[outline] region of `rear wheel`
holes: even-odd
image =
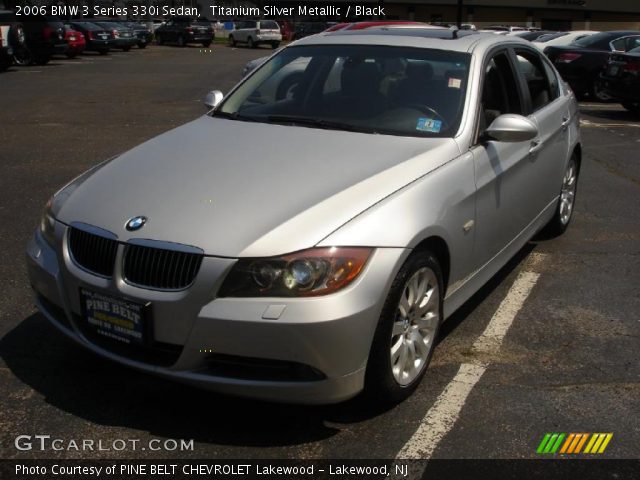
[[[130,46],[125,46],[127,47],[123,47],[122,49],[124,52],[128,52],[131,48]]]
[[[234,47],[236,46],[236,42],[234,37],[231,35],[229,35],[228,40],[228,45],[232,47]]]
[[[184,47],[186,46],[186,42],[184,36],[180,35],[179,35],[177,39],[178,46],[180,47]]]
[[[432,356],[437,335],[442,318],[443,293],[444,289],[442,272],[438,260],[430,251],[418,250],[411,254],[394,279],[382,311],[374,337],[367,365],[365,380],[365,392],[374,398],[385,403],[394,403],[405,399],[416,389],[425,373]]]
[[[1,57],[0,58],[0,72],[2,72],[6,70],[10,67],[11,63],[11,58],[9,57],[3,56]]]
[[[77,52],[67,52],[66,54],[67,58],[72,59],[76,57],[77,56]]]
[[[569,161],[563,179],[560,195],[554,216],[545,227],[546,232],[553,236],[557,236],[563,234],[568,227],[572,217],[577,190],[578,177],[579,171],[577,159],[574,153]]]
[[[202,45],[205,48],[211,47],[210,46],[212,42],[210,41],[205,41],[207,42],[203,42]]]
[[[271,45],[272,49],[277,49],[279,47],[280,43],[281,42],[272,42]]]
[[[252,37],[249,37],[247,41],[247,46],[250,48],[256,48],[256,46]]]
[[[102,49],[97,52],[101,55],[107,55],[109,52],[109,50]]]
[[[145,42],[141,42],[137,44],[138,48],[141,49],[145,49],[147,45],[147,43]]]
[[[160,34],[156,34],[156,43],[159,45],[163,45],[164,43],[164,39],[162,35]]]

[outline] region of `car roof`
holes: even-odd
[[[339,30],[332,32],[325,32],[296,41],[294,45],[314,45],[323,44],[327,45],[348,44],[400,46],[469,52],[478,47],[489,48],[492,44],[515,43],[523,45],[530,45],[532,43],[517,37],[506,37],[488,33],[480,33],[469,30],[451,30],[443,28],[404,28],[400,26],[379,27],[360,30]]]

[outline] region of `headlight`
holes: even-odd
[[[51,210],[53,202],[53,196],[46,202],[44,210],[41,216],[39,229],[43,237],[48,244],[53,245],[55,242],[55,225],[56,221],[53,215]]]
[[[344,288],[357,277],[365,265],[373,249],[369,248],[351,248],[326,247],[310,249],[279,257],[252,259],[240,259],[234,266],[222,285],[218,295],[224,297],[292,297],[326,295]]]

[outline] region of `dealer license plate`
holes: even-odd
[[[83,315],[89,329],[98,334],[126,344],[142,344],[146,342],[145,305],[131,302],[81,288],[80,293]]]

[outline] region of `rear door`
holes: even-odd
[[[570,122],[575,120],[571,115],[569,98],[561,95],[559,79],[555,71],[542,55],[533,49],[522,46],[514,48],[512,58],[518,71],[521,88],[524,93],[525,107],[529,119],[536,123],[540,135],[531,142],[529,158],[530,167],[530,181],[536,184],[537,195],[531,198],[538,214],[554,200],[560,192],[561,184],[569,147],[569,136],[568,129]]]

